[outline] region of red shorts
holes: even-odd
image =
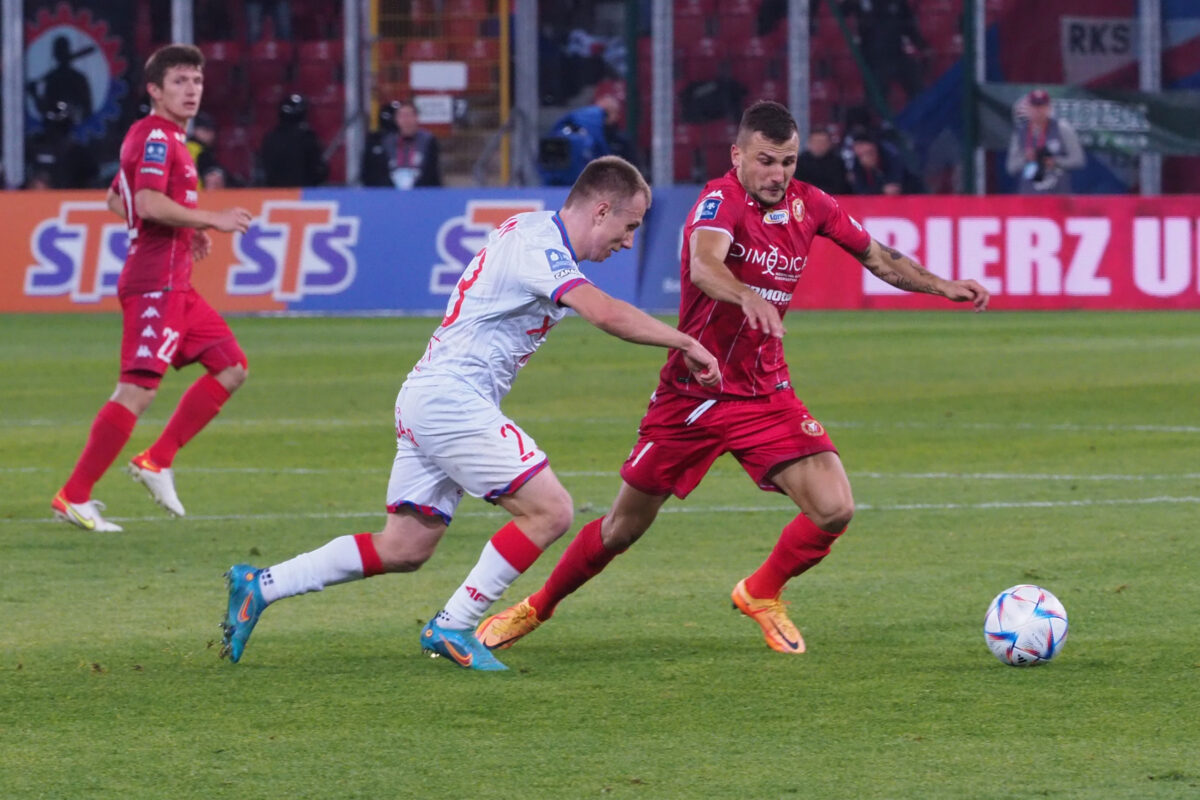
[[[627,484],[643,492],[656,495],[672,494],[683,499],[698,485],[717,457],[727,452],[732,454],[761,489],[768,491],[781,491],[768,477],[773,469],[787,462],[818,453],[837,450],[823,427],[792,391],[779,391],[765,398],[709,401],[668,392],[659,389],[639,427],[639,439],[619,472]]]
[[[120,299],[123,313],[123,332],[121,350],[121,381],[149,388],[157,388],[168,366],[180,368],[199,360],[211,374],[237,364],[246,365],[245,356],[224,319],[195,290],[182,290],[123,295]]]

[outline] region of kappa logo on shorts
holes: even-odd
[[[148,325],[141,331],[141,338],[157,338],[158,334],[157,333],[152,326]]]
[[[821,424],[814,419],[809,418],[802,421],[800,426],[802,431],[808,435],[815,437],[821,436],[825,434],[825,430]]]
[[[137,348],[135,358],[149,358],[153,357],[151,350],[146,345],[142,345]]]

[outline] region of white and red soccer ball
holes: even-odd
[[[1067,614],[1061,602],[1049,591],[1039,586],[1025,584],[1010,587],[995,597],[988,608],[983,625],[984,638],[990,650],[1001,662],[1013,666],[1033,666],[1049,661],[1061,650],[1069,632]]]

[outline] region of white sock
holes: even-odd
[[[447,628],[461,630],[474,629],[492,604],[521,574],[503,557],[489,541],[485,546],[478,561],[462,584],[454,593],[438,616],[439,623]]]
[[[259,588],[267,605],[278,599],[304,593],[322,590],[325,586],[338,584],[363,578],[363,561],[353,535],[345,535],[334,539],[318,549],[305,553],[261,571],[259,575]]]

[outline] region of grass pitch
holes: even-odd
[[[66,477],[115,378],[119,323],[113,316],[0,316],[0,796],[7,798],[794,798],[1176,798],[1200,796],[1200,542],[1200,314],[794,314],[787,342],[797,390],[840,445],[860,510],[830,558],[785,593],[811,652],[794,658],[767,651],[754,624],[729,609],[730,587],[761,562],[793,511],[784,497],[759,492],[727,457],[686,502],[671,501],[647,537],[561,607],[554,620],[502,656],[512,672],[480,675],[420,656],[416,633],[457,585],[504,516],[468,498],[434,559],[418,573],[363,580],[269,608],[238,666],[216,659],[225,594],[220,573],[235,560],[269,565],[345,533],[378,529],[393,445],[391,402],[436,321],[428,319],[236,319],[233,324],[251,360],[251,380],[175,464],[187,519],[171,520],[115,468],[95,490],[125,534],[88,534],[50,521],[49,499]],[[505,409],[537,438],[578,505],[576,526],[512,588],[507,603],[538,587],[579,525],[607,508],[663,354],[618,342],[574,319],[563,322],[523,373]],[[996,592],[1023,581],[1047,585],[1070,613],[1070,641],[1051,665],[1008,669],[992,659],[981,638],[982,614]],[[198,368],[168,378],[123,458],[151,443]]]

